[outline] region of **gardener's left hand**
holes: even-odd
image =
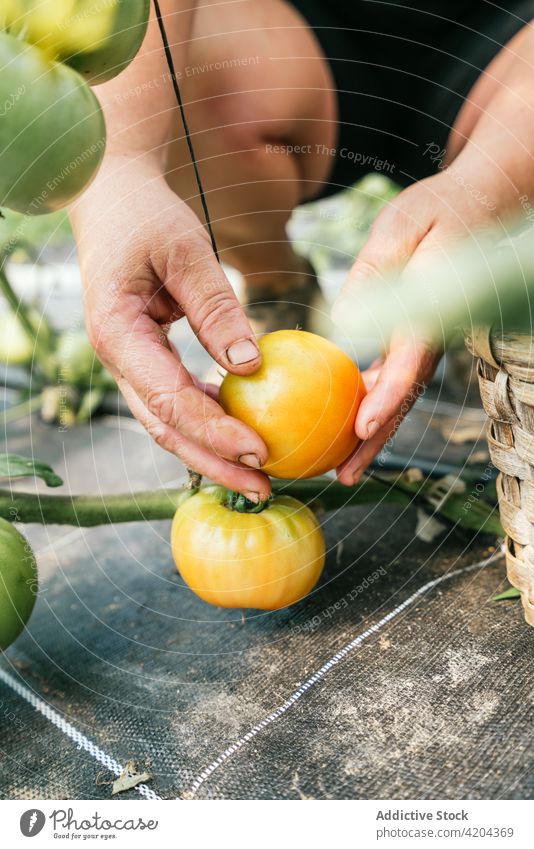
[[[468,179],[458,179],[459,171],[453,167],[413,185],[404,191],[380,213],[333,309],[333,319],[342,321],[347,309],[354,309],[354,296],[371,281],[395,270],[419,273],[437,262],[442,264],[455,242],[494,227],[497,214],[495,203],[473,188]],[[392,338],[387,355],[372,365],[363,375],[368,392],[359,409],[355,427],[357,435],[361,441],[355,451],[337,470],[340,482],[349,485],[356,483],[375,456],[392,436],[415,401],[423,392],[443,353],[425,340],[398,336]]]

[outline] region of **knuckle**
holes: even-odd
[[[186,449],[184,441],[178,432],[160,421],[153,419],[149,421],[144,422],[144,426],[148,434],[157,445],[163,449],[177,456],[186,462]]]
[[[178,433],[170,428],[158,422],[151,421],[150,424],[145,425],[146,430],[154,442],[161,448],[182,459],[182,461],[187,463],[187,452],[185,444]]]
[[[370,231],[370,237],[382,241],[386,235],[390,238],[392,233],[397,234],[404,226],[405,220],[409,217],[403,207],[393,203],[381,210],[372,225]]]
[[[405,221],[413,220],[413,215],[417,211],[418,205],[413,203],[418,198],[412,198],[414,186],[410,186],[383,208],[377,216],[371,228],[371,232],[382,231],[386,228],[398,225]]]
[[[357,261],[355,266],[355,270],[357,273],[358,280],[372,280],[383,276],[383,270],[377,262],[372,257],[360,256]]]
[[[158,421],[151,420],[145,423],[145,427],[148,433],[157,445],[163,448],[167,448],[169,440],[169,432],[167,426]]]
[[[199,307],[197,321],[198,325],[198,329],[201,334],[208,334],[223,321],[228,322],[233,320],[239,321],[242,315],[241,310],[232,292],[224,290],[218,289],[207,293]]]
[[[203,237],[196,237],[198,238],[176,239],[168,250],[167,260],[169,269],[176,273],[184,275],[195,271],[199,272],[206,263],[211,261],[208,241]]]
[[[160,424],[167,426],[175,423],[176,411],[176,393],[172,392],[155,390],[156,389],[148,389],[147,394],[146,403],[149,410],[157,419]]]

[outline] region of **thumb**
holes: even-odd
[[[200,236],[172,248],[166,264],[166,288],[181,308],[202,345],[224,369],[239,374],[247,374],[256,371],[262,361],[259,347],[248,320],[232,288],[207,239]]]

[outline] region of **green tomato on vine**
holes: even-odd
[[[49,58],[65,63],[78,72],[91,84],[101,84],[119,74],[133,59],[141,46],[147,30],[150,8],[150,0],[2,0],[5,4],[4,25],[5,29],[43,50]]]
[[[149,0],[3,0],[0,21],[3,30],[0,35],[0,205],[28,215],[44,214],[66,207],[87,187],[96,174],[105,152],[106,136],[105,123],[100,104],[88,85],[105,82],[120,73],[135,57],[145,36],[149,17]]]
[[[4,519],[0,518],[0,651],[4,650],[19,636],[30,617],[35,603],[38,586],[38,578],[36,562],[32,550],[24,537],[14,526]]]

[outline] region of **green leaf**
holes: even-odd
[[[475,502],[466,501],[466,495],[454,495],[450,496],[448,500],[444,503],[438,512],[448,519],[464,528],[475,531],[480,531],[498,536],[504,536],[504,531],[500,521],[498,508],[482,500]],[[466,508],[467,503],[471,509]]]
[[[495,602],[507,600],[514,600],[520,598],[521,594],[517,588],[513,587],[509,587],[507,590],[495,596],[490,601]]]
[[[458,475],[458,481],[463,481],[466,485],[466,491],[458,493],[452,492],[436,507],[429,497],[435,484],[432,480],[415,481],[411,483],[405,479],[393,483],[400,491],[411,494],[411,498],[419,504],[429,515],[433,515],[437,518],[444,518],[456,525],[475,532],[479,531],[497,536],[504,536],[504,531],[500,521],[498,508],[496,503],[489,503],[480,497],[472,498],[473,490],[469,491],[470,481]],[[490,495],[492,491],[491,483],[488,487]]]
[[[27,458],[14,454],[0,454],[0,478],[40,477],[48,487],[54,487],[61,486],[63,481],[53,470],[50,466],[40,461]]]

